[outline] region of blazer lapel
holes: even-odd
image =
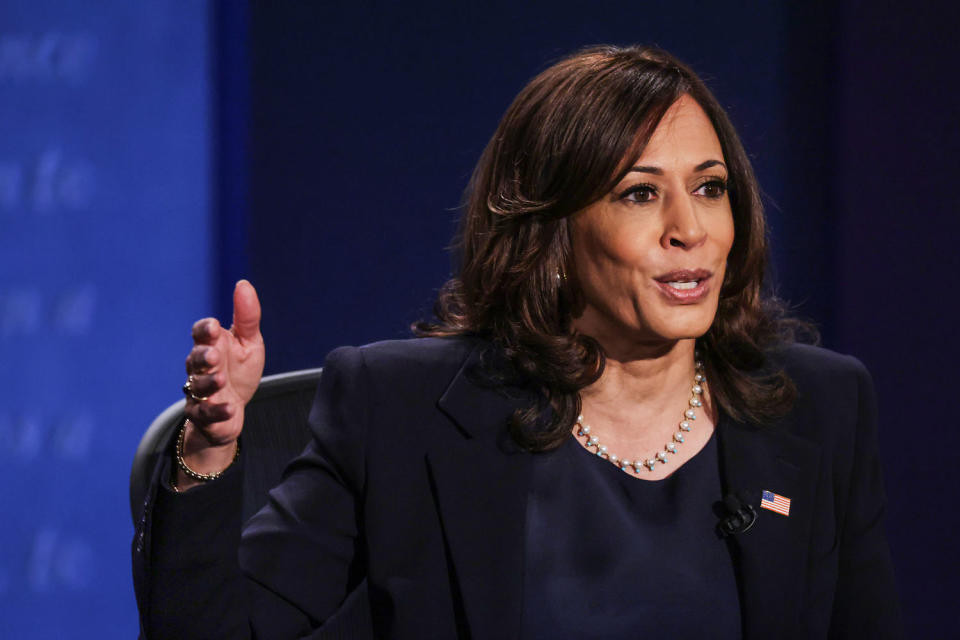
[[[437,405],[464,431],[453,441],[445,440],[434,443],[427,455],[443,529],[471,636],[476,640],[519,637],[520,629],[526,501],[530,477],[530,456],[515,446],[506,435],[507,421],[512,412],[531,397],[525,394],[509,395],[502,389],[487,388],[472,382],[469,371],[478,358],[476,353],[470,357]]]
[[[788,433],[779,424],[758,428],[724,418],[719,422],[718,433],[725,493],[745,491],[751,496],[749,501],[757,511],[757,520],[749,530],[730,538],[730,545],[738,571],[744,638],[790,638],[795,633],[803,592],[821,450],[816,444]],[[763,489],[790,499],[789,516],[759,507]]]
[[[517,448],[506,434],[507,421],[513,410],[531,401],[531,394],[478,385],[469,373],[480,357],[474,350],[437,405],[462,431],[432,445],[427,455],[443,529],[471,636],[477,640],[518,637],[520,632],[527,495],[530,481],[531,456]],[[717,428],[724,493],[747,491],[759,516],[751,529],[729,539],[736,566],[745,638],[791,637],[796,627],[802,597],[821,453],[818,445],[793,435],[783,423],[760,428],[723,418]],[[763,489],[791,499],[789,517],[760,507],[760,496]]]

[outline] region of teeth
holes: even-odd
[[[670,287],[680,290],[686,290],[694,288],[698,285],[698,281],[673,282],[668,283]]]

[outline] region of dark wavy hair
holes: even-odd
[[[535,77],[512,102],[478,162],[465,195],[464,209],[454,247],[459,259],[459,270],[441,289],[433,311],[437,320],[414,325],[419,336],[480,335],[495,344],[501,380],[535,386],[540,402],[515,413],[509,433],[520,446],[533,451],[552,449],[568,436],[581,406],[579,391],[599,378],[606,360],[599,342],[572,329],[572,321],[583,305],[574,276],[564,281],[557,273],[573,274],[569,217],[610,192],[640,154],[668,107],[685,94],[702,106],[717,133],[729,174],[728,191],[736,232],[714,322],[697,342],[704,360],[713,400],[731,417],[763,423],[784,414],[795,400],[795,388],[783,370],[768,368],[764,349],[791,338],[796,322],[787,319],[779,302],[762,291],[767,258],[766,227],[758,185],[743,147],[724,110],[700,79],[679,60],[657,48],[600,46],[584,49],[554,64]]]

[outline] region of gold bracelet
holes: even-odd
[[[189,468],[185,462],[183,456],[186,425],[186,419],[179,431],[176,450],[176,459],[178,467],[189,477],[200,482],[208,482],[220,478],[236,461],[239,456],[240,450],[239,440],[236,441],[236,447],[234,456],[229,465],[221,471],[210,474],[205,474],[199,473]]]

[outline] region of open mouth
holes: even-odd
[[[667,273],[655,278],[659,288],[670,302],[689,304],[698,302],[704,298],[709,291],[709,282],[713,273],[704,269],[696,269],[694,270],[680,270]]]
[[[673,281],[665,283],[671,287],[678,290],[686,290],[693,289],[699,284],[700,280],[690,280],[688,281]]]

